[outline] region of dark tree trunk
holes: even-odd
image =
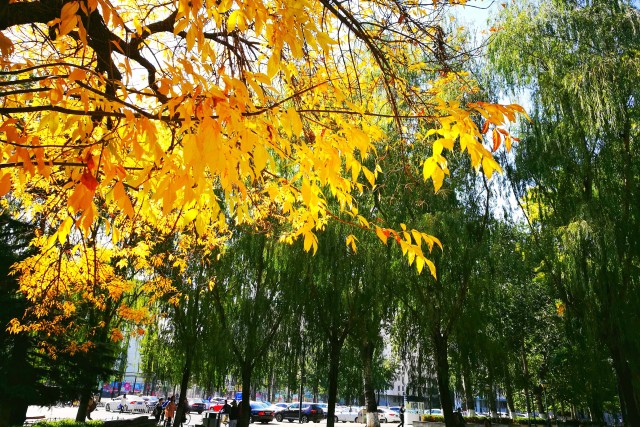
[[[365,403],[367,411],[366,427],[381,427],[377,415],[377,405],[373,377],[373,370],[372,366],[374,349],[372,343],[366,342],[361,349],[361,354],[363,365],[363,377],[364,389]]]
[[[342,343],[338,340],[330,340],[329,365],[329,370],[328,377],[329,375],[328,402],[327,427],[333,427],[335,419],[335,406],[337,398],[339,369],[340,363],[340,354]]]
[[[242,399],[240,412],[240,416],[238,422],[238,427],[248,427],[250,423],[251,414],[250,401],[250,395],[252,371],[253,369],[252,364],[244,360],[241,367],[242,383]]]
[[[25,401],[8,397],[1,402],[0,403],[0,427],[19,426],[23,425],[26,418],[26,414],[28,405]]]
[[[637,397],[634,388],[631,369],[628,362],[620,349],[616,346],[610,343],[609,348],[613,361],[613,363],[617,378],[619,393],[624,402],[624,413],[625,417],[624,424],[632,427],[640,427],[640,412]]]
[[[82,391],[81,393],[78,410],[76,416],[76,422],[84,422],[86,418],[87,412],[88,403],[91,396],[92,391],[90,388]]]
[[[507,373],[507,377],[505,383],[505,389],[507,404],[508,409],[510,418],[513,418],[515,413],[514,392],[511,375]]]
[[[542,394],[543,386],[539,385],[533,388],[533,390],[536,407],[538,413],[537,417],[544,418],[546,417],[546,413],[544,410],[543,405]]]
[[[188,383],[191,373],[191,367],[192,359],[190,355],[191,353],[187,351],[187,355],[185,359],[185,363],[181,380],[180,389],[180,397],[178,402],[176,402],[177,406],[175,417],[173,421],[173,427],[179,427],[182,421],[183,415],[188,411],[184,402],[186,398],[186,394],[188,389]]]
[[[436,374],[439,393],[441,406],[443,413],[446,427],[454,427],[453,406],[449,384],[448,339],[448,338],[439,331],[435,331],[432,336],[432,340],[434,345],[435,355]]]
[[[463,360],[463,376],[464,398],[464,409],[467,410],[469,415],[471,416],[475,415],[475,404],[471,374],[471,371],[467,357],[465,356]]]

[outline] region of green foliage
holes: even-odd
[[[640,242],[638,238],[640,194],[637,190],[640,179],[638,132],[640,113],[638,106],[640,63],[638,59],[640,18],[636,5],[624,1],[602,2],[558,1],[522,2],[504,9],[499,25],[502,29],[490,47],[491,59],[503,82],[515,90],[527,89],[531,96],[534,122],[522,128],[522,142],[516,149],[515,161],[508,171],[538,248],[534,253],[539,263],[536,280],[555,304],[545,313],[553,333],[539,336],[537,342],[543,344],[530,361],[531,370],[537,381],[547,383],[547,392],[563,402],[588,406],[594,419],[600,419],[604,409],[615,410],[618,393],[625,401],[629,423],[640,423],[640,412],[637,406],[640,385],[638,381],[640,345],[637,332],[640,322],[637,306],[640,302],[640,276],[634,267],[640,259]]]

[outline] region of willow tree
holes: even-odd
[[[626,424],[640,426],[640,341],[636,332],[640,323],[637,307],[640,297],[640,276],[636,267],[640,254],[640,241],[638,236],[640,164],[638,160],[638,81],[640,66],[637,56],[640,15],[634,3],[624,1],[602,2],[551,1],[542,3],[513,5],[505,10],[501,24],[505,31],[498,35],[492,49],[494,62],[506,81],[516,88],[529,87],[535,116],[534,124],[524,130],[525,142],[519,145],[513,177],[518,196],[538,241],[547,242],[544,272],[560,300],[563,313],[567,321],[580,323],[585,343],[594,340],[606,347],[617,378],[620,401]]]

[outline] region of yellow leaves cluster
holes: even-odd
[[[111,326],[121,324],[138,325],[138,330],[151,320],[148,305],[131,305],[131,294],[146,295],[151,302],[173,289],[164,279],[150,280],[142,284],[133,279],[128,281],[122,275],[117,273],[117,269],[122,268],[123,260],[143,267],[148,253],[145,243],[125,251],[119,251],[102,248],[85,248],[82,241],[72,246],[73,238],[69,236],[61,242],[54,242],[54,246],[59,243],[63,249],[60,253],[51,246],[50,237],[43,236],[33,241],[42,251],[13,266],[18,279],[21,291],[32,304],[21,320],[13,319],[9,327],[11,333],[26,332],[66,336],[69,340],[64,348],[57,348],[49,344],[44,347],[51,354],[61,351],[86,351],[87,346],[74,344],[76,339],[89,344],[92,337],[107,335],[113,340],[123,339],[120,327]],[[67,219],[63,220],[59,229],[66,229]],[[94,320],[88,323],[87,316],[91,316]]]
[[[440,95],[435,97],[437,104],[434,108],[437,113],[437,126],[426,133],[425,139],[437,134],[437,139],[432,141],[432,155],[424,160],[422,173],[425,180],[432,180],[436,192],[441,188],[444,178],[449,172],[447,166],[447,161],[443,153],[444,149],[453,151],[456,144],[462,152],[468,152],[473,168],[480,169],[489,179],[496,171],[501,172],[501,168],[485,145],[484,135],[488,132],[489,128],[493,125],[492,140],[493,144],[492,151],[496,151],[501,146],[503,139],[507,150],[511,149],[512,141],[517,141],[505,128],[511,123],[516,123],[518,113],[529,119],[524,109],[520,106],[515,104],[505,105],[484,103],[484,102],[471,103],[463,107],[458,101],[445,101]],[[479,115],[484,123],[482,129],[478,128],[475,121]],[[450,76],[442,80],[449,84]]]
[[[346,218],[387,242],[390,236],[419,272],[427,266],[435,277],[435,269],[422,250],[440,244],[435,237],[402,225],[399,231],[373,224],[357,210],[356,196],[375,187],[380,168],[375,162],[376,147],[386,136],[382,130],[396,113],[382,94],[385,79],[367,46],[341,39],[338,20],[312,0],[177,0],[170,3],[94,0],[66,2],[50,26],[58,33],[55,42],[40,43],[42,50],[25,48],[29,43],[13,45],[9,36],[0,35],[3,68],[7,94],[3,98],[4,115],[0,127],[0,195],[19,201],[27,217],[47,219],[42,236],[34,243],[41,251],[15,268],[39,324],[11,326],[66,330],[81,301],[98,310],[140,288],[152,303],[160,295],[171,294],[174,303],[178,297],[169,279],[151,276],[154,266],[169,265],[183,272],[190,247],[198,244],[210,249],[221,245],[233,224],[248,224],[267,231],[272,221],[286,224],[280,238],[288,242],[302,238],[305,251],[317,251],[317,233],[334,217]],[[521,108],[480,103],[464,106],[441,96],[443,91],[436,83],[425,108],[433,106],[435,129],[424,136],[434,150],[422,165],[422,176],[439,190],[448,171],[445,150],[466,150],[474,166],[489,176],[499,168],[482,138],[493,126],[494,151],[503,142],[508,149],[512,140],[504,128]],[[108,78],[96,64],[96,53],[90,49],[80,15],[98,9],[109,29],[125,42],[139,36],[141,56],[155,59],[153,80],[141,60],[127,54],[120,42],[112,41],[114,67],[119,68],[123,79]],[[423,57],[398,49],[381,51],[393,62],[417,71],[427,67]],[[178,235],[179,253],[173,256],[153,255],[153,238],[167,234]],[[125,305],[116,312],[118,317],[140,325],[148,312]],[[148,28],[165,19],[173,27],[153,34]],[[131,270],[150,280],[138,284],[122,273]],[[473,118],[481,114],[488,129],[478,129]],[[349,47],[350,60],[340,60],[339,48]],[[358,239],[349,235],[345,243],[356,252]],[[336,201],[340,212],[331,212],[329,200]],[[65,35],[76,30],[81,43]],[[121,339],[120,331],[112,330],[111,339]]]
[[[424,242],[427,246],[430,253],[435,245],[439,246],[442,250],[442,243],[435,237],[414,229],[409,230],[405,224],[400,223],[401,231],[375,226],[375,232],[379,239],[386,245],[390,236],[400,247],[404,256],[407,256],[409,265],[415,264],[416,269],[420,274],[426,265],[434,278],[437,278],[436,269],[432,261],[427,258],[424,254],[422,248]]]

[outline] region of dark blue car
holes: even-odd
[[[251,423],[257,422],[266,423],[271,422],[274,418],[274,412],[272,408],[264,403],[260,402],[250,402],[251,412]]]

